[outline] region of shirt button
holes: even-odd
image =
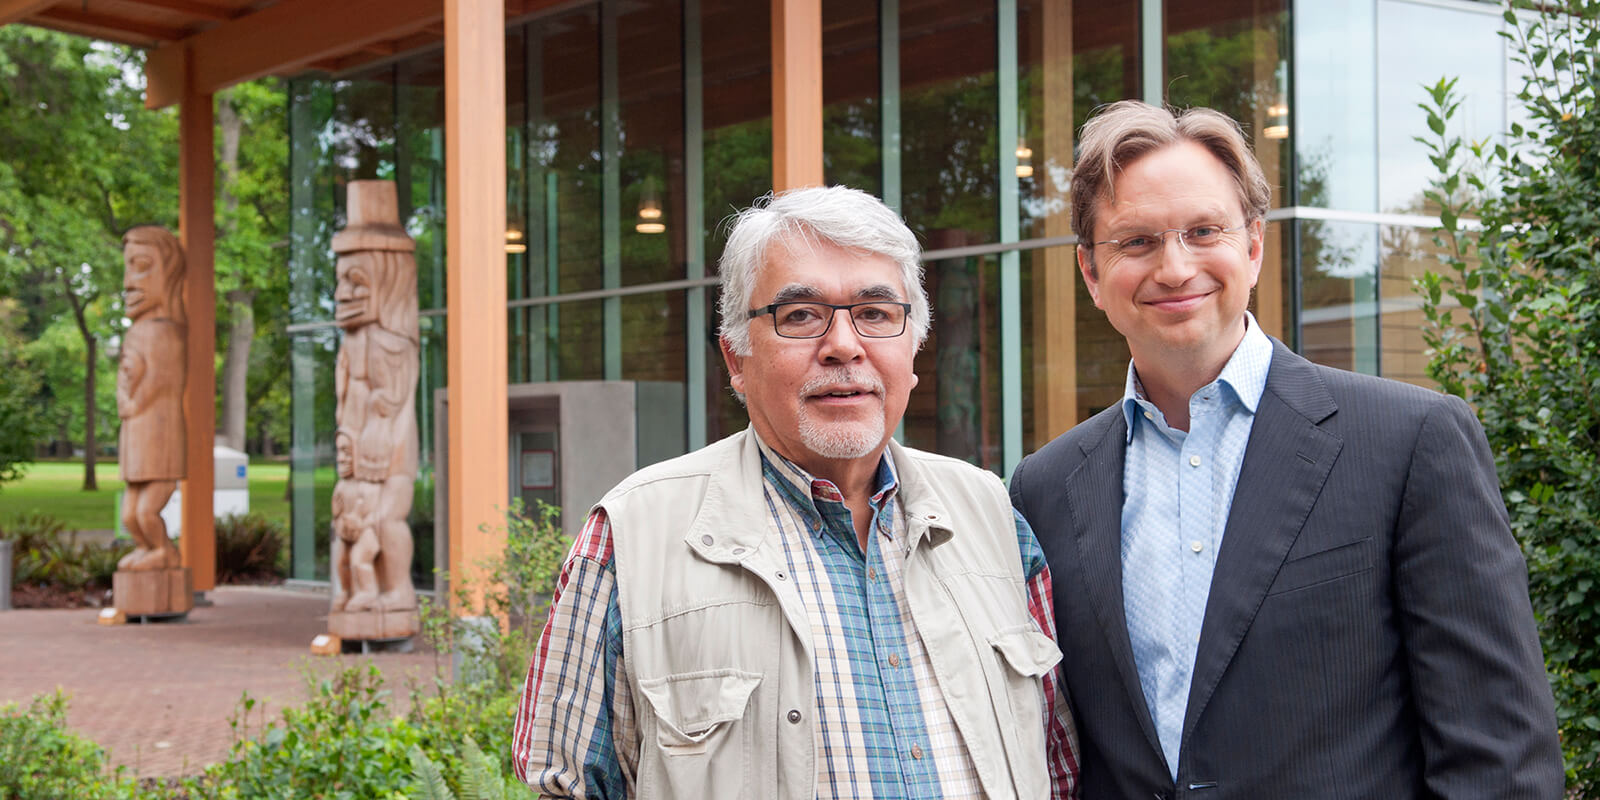
[[[1201,465],[1202,461],[1201,457],[1198,455],[1192,455],[1189,459],[1189,464],[1193,467],[1198,467]]]
[[[788,721],[793,724],[798,724],[802,718],[802,714],[796,709],[791,709],[786,716]]]
[[[1144,418],[1148,420],[1153,420],[1153,413],[1147,411],[1143,413]]]
[[[1196,540],[1190,543],[1190,547],[1191,551],[1197,554],[1202,552],[1204,548],[1203,542]]]
[[[914,744],[910,750],[913,759],[920,760],[923,758],[923,751],[919,744]]]
[[[875,580],[877,575],[875,568],[869,567],[867,572],[867,576],[869,580]]]
[[[898,654],[891,653],[888,660],[891,667],[898,667],[900,664],[900,658]]]

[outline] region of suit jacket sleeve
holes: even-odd
[[[1488,443],[1474,415],[1460,398],[1445,396],[1424,418],[1407,477],[1394,543],[1394,575],[1398,619],[1412,681],[1425,764],[1424,778],[1431,792],[1442,798],[1560,798],[1564,777],[1553,703],[1528,594],[1526,564],[1510,529]]]

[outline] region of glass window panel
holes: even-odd
[[[1019,140],[1015,143],[1022,239],[1070,235],[1070,213],[1067,204],[1076,133],[1095,107],[1138,94],[1138,0],[1117,0],[1101,3],[1074,3],[1067,0],[1020,0],[1018,7],[1019,82]]]
[[[1421,299],[1413,284],[1428,271],[1439,272],[1448,270],[1439,260],[1451,251],[1434,243],[1434,233],[1431,229],[1383,225],[1380,230],[1383,261],[1381,272],[1382,344],[1381,375],[1437,390],[1438,384],[1427,375],[1428,351],[1422,336],[1426,325]],[[1452,297],[1444,296],[1441,304],[1448,308],[1460,308]],[[1478,262],[1475,251],[1465,255],[1468,263],[1475,267]]]
[[[1308,359],[1329,366],[1370,374],[1378,374],[1377,266],[1377,225],[1302,219],[1295,222],[1299,227],[1302,278],[1299,352]]]
[[[933,311],[933,325],[924,347],[917,355],[913,367],[921,379],[911,394],[904,421],[906,444],[968,461],[999,473],[1001,469],[1001,364],[999,306],[999,261],[993,256],[936,260],[925,264],[925,284]]]
[[[555,380],[604,380],[603,343],[603,299],[562,303],[555,306],[556,320],[551,326],[555,361]]]
[[[996,16],[992,4],[957,4],[932,0],[903,0],[900,5],[900,51],[902,130],[902,210],[908,224],[929,249],[998,241],[998,150],[994,137],[998,112]]]
[[[1202,106],[1214,108],[1240,121],[1273,190],[1271,207],[1286,205],[1282,190],[1288,183],[1288,22],[1287,1],[1238,0],[1220,3],[1165,3],[1167,102],[1179,108]]]
[[[1428,98],[1421,84],[1432,85],[1442,77],[1459,77],[1456,88],[1462,103],[1451,125],[1451,132],[1468,140],[1481,140],[1497,136],[1505,130],[1505,57],[1498,9],[1491,6],[1483,11],[1383,0],[1378,3],[1378,88],[1377,92],[1379,208],[1388,213],[1428,213],[1422,194],[1437,171],[1428,160],[1425,146],[1412,137],[1429,134],[1424,113],[1417,105]]]
[[[879,4],[850,0],[824,0],[822,5],[823,25],[823,147],[825,184],[850,186],[881,196],[882,186],[879,19]]]
[[[544,291],[529,293],[540,295],[602,289],[602,173],[600,119],[600,24],[597,6],[589,6],[553,18],[539,20],[530,33],[531,63],[529,81],[530,157],[529,206],[543,212],[528,219],[530,249],[543,249],[542,260],[529,259],[531,264],[543,264]]]
[[[622,285],[676,280],[685,276],[685,257],[683,147],[684,124],[682,15],[680,3],[651,0],[618,7],[617,80],[619,99],[620,214],[621,278]]]
[[[1375,7],[1373,3],[1329,3],[1324,0],[1298,0],[1295,4],[1295,93],[1292,122],[1299,162],[1297,205],[1375,212],[1377,196],[1377,127],[1375,121],[1376,62]]]

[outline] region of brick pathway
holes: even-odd
[[[342,663],[369,661],[379,666],[395,696],[404,697],[407,681],[429,682],[434,673],[435,657],[427,651],[313,658],[309,654],[310,639],[326,629],[327,593],[274,587],[222,587],[207,593],[214,606],[193,609],[186,622],[108,627],[96,625],[96,610],[21,610],[0,612],[0,703],[26,703],[34,694],[62,687],[70,694],[69,725],[108,750],[113,763],[126,765],[140,776],[188,776],[225,757],[233,741],[228,720],[243,691],[259,700],[250,724],[257,725],[263,703],[268,722],[278,718],[279,708],[301,702],[307,697],[301,669],[306,663],[318,674],[330,674]]]

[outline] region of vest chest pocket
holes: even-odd
[[[654,736],[648,728],[640,729],[642,749],[638,784],[642,798],[662,798],[749,797],[747,770],[753,745],[753,725],[744,721],[751,697],[763,678],[760,674],[729,669],[680,674],[638,681],[639,691],[649,705],[655,719]]]

